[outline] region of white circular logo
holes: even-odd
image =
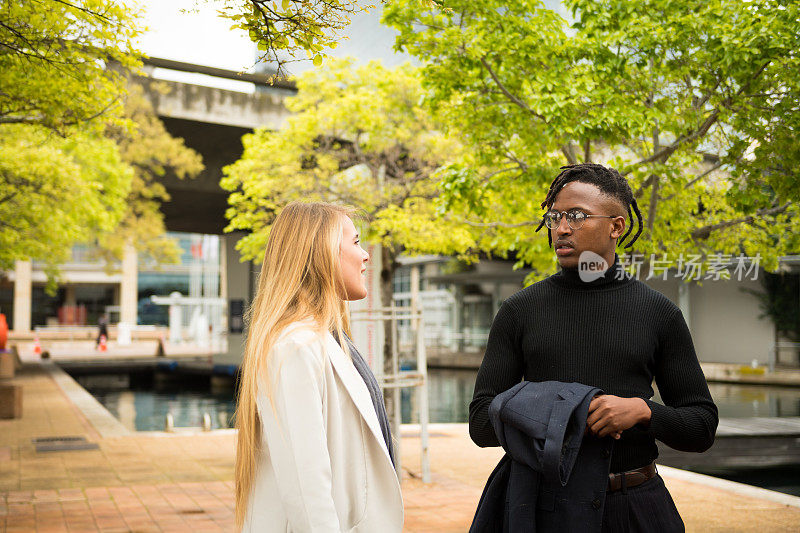
[[[579,278],[584,282],[588,283],[596,280],[600,278],[605,274],[609,267],[607,261],[601,256],[591,251],[583,251],[579,257]]]

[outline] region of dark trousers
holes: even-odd
[[[685,527],[671,496],[665,486],[661,477],[657,476],[640,485],[606,494],[602,528],[603,533],[664,533],[685,532]]]
[[[100,326],[96,340],[96,346],[100,346],[99,345],[101,341],[101,337],[104,336],[106,337],[106,341],[108,341],[108,332],[107,327],[103,326]]]

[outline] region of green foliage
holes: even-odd
[[[90,241],[95,235],[111,231],[122,217],[132,177],[132,169],[122,161],[113,141],[90,133],[77,132],[66,138],[56,135],[44,127],[20,124],[0,125],[0,269],[11,269],[15,259],[42,259],[53,265],[68,260],[73,243]]]
[[[140,33],[137,11],[121,2],[106,0],[33,0],[0,2],[0,192],[0,269],[12,268],[15,259],[36,259],[48,262],[48,273],[55,274],[55,265],[68,259],[72,245],[79,242],[100,243],[108,259],[121,258],[125,242],[133,241],[140,250],[160,261],[177,260],[179,251],[173,242],[163,238],[164,225],[158,202],[167,199],[166,190],[154,180],[169,168],[180,176],[195,175],[203,168],[198,155],[168,134],[137,86],[127,95],[128,75],[140,65],[132,40]]]
[[[70,127],[94,125],[101,130],[110,118],[122,116],[121,96],[124,92],[125,78],[119,69],[108,69],[109,64],[134,69],[139,63],[131,41],[141,32],[137,26],[137,12],[122,2],[109,0],[83,0],[71,2],[60,0],[7,0],[0,4],[0,124],[38,124],[65,133]]]
[[[224,169],[223,188],[230,191],[229,230],[248,230],[252,231],[237,246],[246,259],[262,259],[270,224],[283,205],[293,200],[326,201],[349,204],[361,209],[369,226],[366,240],[381,243],[395,255],[403,250],[413,253],[461,253],[475,245],[468,228],[437,216],[438,180],[436,173],[443,161],[459,153],[461,145],[438,131],[437,126],[419,104],[423,95],[417,70],[408,65],[389,70],[375,62],[355,67],[351,61],[332,61],[324,68],[306,73],[298,81],[298,95],[287,100],[287,106],[293,113],[280,131],[259,130],[243,138],[244,154],[240,160]]]
[[[129,87],[124,104],[125,117],[133,126],[128,128],[110,125],[105,135],[116,141],[122,161],[131,166],[133,173],[124,216],[113,232],[99,236],[100,246],[107,260],[121,259],[125,243],[131,242],[140,254],[158,263],[176,263],[179,259],[181,251],[175,240],[167,238],[163,215],[160,210],[161,203],[170,199],[165,187],[157,181],[169,171],[181,179],[196,177],[204,168],[200,154],[185,146],[183,139],[171,137],[156,114],[141,85],[134,81]],[[157,84],[150,84],[154,90],[167,90]]]
[[[536,0],[449,0],[440,7],[425,7],[415,0],[397,0],[387,4],[383,20],[400,31],[396,46],[426,62],[422,72],[429,106],[440,120],[458,130],[468,149],[444,173],[445,209],[453,216],[483,230],[480,246],[501,254],[513,251],[517,258],[544,274],[556,265],[545,236],[533,233],[542,213],[539,204],[561,165],[583,161],[602,162],[618,169],[628,177],[644,215],[645,231],[633,251],[645,254],[718,253],[762,255],[762,265],[775,269],[778,257],[796,248],[800,219],[795,202],[800,194],[798,125],[800,120],[800,4],[780,1],[694,0],[573,0],[565,2],[576,20],[572,25]]]
[[[261,61],[277,64],[279,75],[285,63],[298,60],[297,56],[307,56],[315,66],[320,66],[327,55],[326,50],[334,49],[342,37],[341,33],[350,22],[351,16],[374,7],[354,0],[208,0],[213,4],[218,4],[220,15],[234,22],[230,29],[238,28],[246,31],[251,39],[258,46]]]
[[[761,280],[763,292],[750,291],[759,299],[763,317],[769,317],[776,326],[777,332],[793,342],[800,342],[800,277],[796,274],[773,274],[767,273]]]
[[[78,2],[55,0],[4,1],[0,6],[0,166],[0,268],[11,268],[15,259],[36,259],[46,261],[52,274],[54,265],[68,259],[72,243],[89,241],[112,230],[123,215],[133,172],[121,159],[116,144],[102,135],[109,121],[123,127],[121,98],[124,94],[125,78],[118,67],[135,68],[138,64],[131,41],[139,32],[136,23],[136,13],[122,3],[108,0],[85,0]]]

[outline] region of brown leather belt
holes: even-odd
[[[654,462],[643,467],[621,473],[610,473],[607,492],[616,492],[624,487],[628,488],[638,486],[651,479],[656,476],[657,470]]]

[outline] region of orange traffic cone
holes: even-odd
[[[34,345],[33,350],[34,354],[38,355],[42,355],[42,350],[38,337],[34,337]]]
[[[105,334],[100,336],[99,351],[103,352],[107,351],[107,343]]]

